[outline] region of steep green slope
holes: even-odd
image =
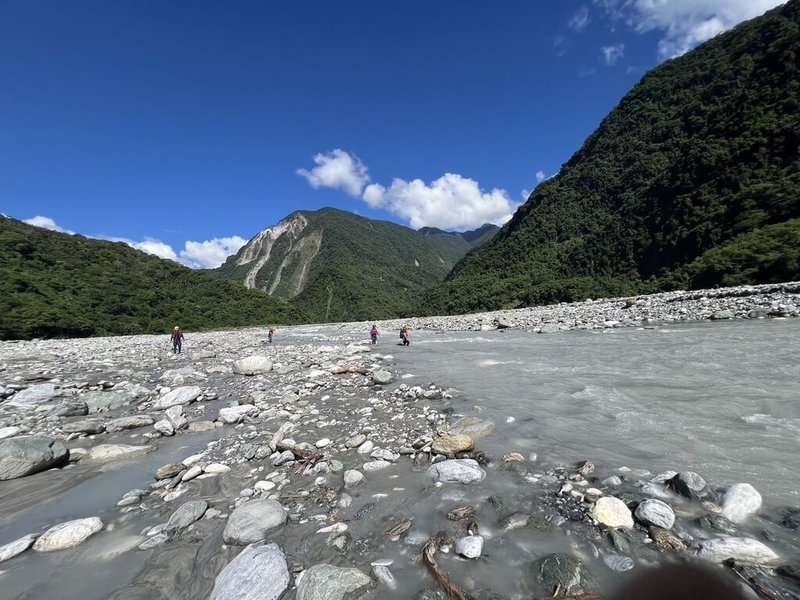
[[[472,246],[462,235],[442,232],[425,235],[394,223],[369,219],[341,210],[325,208],[318,211],[301,211],[294,213],[278,224],[260,233],[216,271],[214,275],[244,283],[283,298],[288,298],[315,321],[365,320],[407,316],[415,313],[423,291],[428,287],[442,281],[455,264]]]
[[[777,230],[767,228],[800,216],[800,0],[795,0],[712,40],[687,55],[661,65],[646,75],[605,119],[556,177],[540,185],[495,238],[460,261],[445,283],[426,295],[427,312],[460,312],[675,288],[722,284],[729,281],[757,283],[776,277],[800,279],[796,261],[788,258],[780,269],[762,268],[775,256],[790,256],[796,227]],[[759,248],[769,247],[769,256],[758,254]],[[747,246],[752,252],[737,251]]]
[[[202,273],[133,249],[125,245],[58,233],[32,226],[0,216],[0,339],[23,339],[35,337],[76,336],[169,332],[177,323],[187,331],[220,327],[300,322],[304,317],[296,308],[260,292],[231,283],[217,281]]]

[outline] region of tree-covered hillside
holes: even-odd
[[[421,233],[394,223],[364,218],[342,210],[326,208],[316,211],[300,211],[289,216],[279,224],[258,235],[215,272],[216,276],[241,282],[269,292],[277,297],[288,298],[314,321],[338,321],[380,319],[415,315],[424,289],[442,281],[458,260],[471,248],[497,230],[494,226],[486,226],[468,240],[462,234],[431,230]]]
[[[16,220],[0,217],[0,339],[147,333],[168,333],[175,324],[191,330],[276,323],[296,323],[304,319],[296,308],[262,293],[233,283],[217,281],[205,274],[133,249],[124,244],[96,240],[54,232],[24,224]]]
[[[538,185],[525,204],[489,243],[465,256],[443,284],[427,294],[426,311],[450,313],[678,288],[800,279],[797,251],[800,233],[800,187],[800,0],[791,2],[710,41],[690,53],[653,69],[623,99],[554,178]]]

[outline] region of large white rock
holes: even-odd
[[[252,405],[239,405],[231,407],[227,407],[220,409],[218,419],[224,423],[229,424],[235,424],[242,420],[245,416],[258,411],[256,407]]]
[[[0,440],[8,438],[17,436],[21,431],[20,427],[12,426],[6,427],[0,427]]]
[[[84,394],[79,397],[87,406],[89,413],[94,413],[112,410],[127,405],[132,401],[133,397],[127,393],[114,391],[92,391]]]
[[[238,360],[233,363],[233,372],[237,374],[248,375],[254,375],[260,373],[272,372],[273,364],[271,360],[265,356],[255,355]]]
[[[760,494],[752,485],[745,483],[737,483],[728,487],[721,499],[722,515],[734,523],[741,523],[759,510],[762,504],[762,498]]]
[[[746,562],[767,563],[777,560],[779,556],[772,550],[762,543],[754,539],[739,537],[725,537],[699,541],[693,545],[691,549],[692,553],[699,557],[716,562],[721,562],[730,558]]]
[[[226,544],[245,545],[263,541],[269,531],[283,524],[286,520],[286,511],[279,503],[273,500],[251,500],[239,506],[231,513],[223,533],[223,538]]]
[[[290,577],[285,556],[276,543],[268,544],[252,544],[248,546],[229,563],[217,576],[209,600],[278,600],[289,585]]]
[[[179,430],[188,426],[188,420],[184,414],[184,410],[182,405],[177,405],[167,409],[165,412],[165,416],[171,423],[175,430]]]
[[[637,519],[646,524],[661,527],[665,529],[669,529],[673,526],[675,518],[674,512],[668,504],[656,499],[647,499],[640,503],[637,507],[634,513]]]
[[[357,470],[346,470],[343,475],[344,481],[344,487],[348,489],[352,488],[359,484],[364,478],[364,474]]]
[[[93,462],[105,462],[137,458],[145,455],[154,450],[153,446],[146,445],[142,446],[138,445],[112,444],[101,444],[90,449],[86,455],[81,464],[86,461]]]
[[[472,559],[479,558],[481,555],[483,544],[483,537],[478,535],[479,536],[467,536],[458,540],[455,547],[455,552],[459,555],[465,558]]]
[[[30,408],[45,403],[54,398],[61,395],[62,391],[59,386],[51,383],[45,383],[31,386],[16,393],[11,400],[7,401],[5,405],[20,408]]]
[[[0,547],[0,562],[2,562],[20,554],[32,546],[37,536],[36,534],[30,534]]]
[[[21,436],[0,440],[0,481],[22,477],[64,464],[68,461],[68,451],[61,441],[41,436]]]
[[[173,425],[169,420],[165,418],[154,423],[154,427],[157,431],[163,435],[167,436],[171,436],[175,434],[175,429]]]
[[[62,523],[50,528],[37,539],[33,545],[33,549],[40,552],[45,552],[59,550],[69,548],[80,544],[103,528],[103,522],[97,517],[91,517],[92,518],[78,519]]]
[[[592,510],[593,517],[599,524],[611,529],[618,528],[633,528],[634,524],[633,518],[630,510],[622,500],[614,497],[601,497],[596,502]]]
[[[428,475],[435,481],[445,483],[457,483],[468,484],[477,483],[483,480],[486,475],[485,471],[478,465],[477,461],[470,459],[453,459],[439,462],[430,466],[427,471]]]
[[[197,386],[183,386],[170,391],[159,398],[153,406],[154,409],[159,410],[167,409],[174,406],[189,404],[194,401],[202,394],[202,390]]]
[[[319,564],[311,567],[302,573],[298,582],[296,600],[341,600],[359,597],[359,592],[366,592],[373,584],[371,578],[359,570],[354,568],[339,567],[328,564]]]

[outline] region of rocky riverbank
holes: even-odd
[[[59,585],[35,567],[38,555],[86,572],[86,598],[299,598],[445,598],[436,573],[449,573],[458,592],[473,598],[517,598],[608,591],[609,582],[667,561],[736,559],[730,568],[753,589],[787,598],[796,593],[798,508],[764,511],[760,493],[746,482],[708,482],[692,471],[653,473],[617,465],[547,465],[531,453],[484,454],[480,441],[494,433],[494,424],[466,408],[458,392],[437,381],[411,386],[392,355],[364,342],[368,329],[359,323],[280,329],[272,346],[256,330],[187,334],[184,355],[171,355],[164,335],[0,343],[0,586],[27,597],[63,597]],[[685,320],[797,316],[799,283],[599,301],[479,315],[407,320],[412,329],[458,330],[514,327],[530,331],[641,326]],[[91,578],[98,557],[105,561],[138,560],[136,573],[98,591]],[[124,487],[117,490],[99,483],[116,477]],[[496,494],[493,483],[501,481],[510,493]],[[396,322],[380,322],[378,327],[392,333]],[[66,502],[74,494],[86,501]]]

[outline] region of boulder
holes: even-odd
[[[154,477],[157,481],[174,477],[188,468],[183,463],[171,463],[163,466],[156,470]]]
[[[68,521],[52,527],[36,539],[33,545],[34,551],[45,552],[54,551],[73,547],[80,544],[103,528],[103,522],[97,517],[86,518]]]
[[[277,502],[273,500],[252,500],[241,505],[232,512],[223,533],[224,543],[238,545],[245,545],[263,541],[269,531],[283,524],[287,518],[285,509]]]
[[[155,420],[150,415],[142,414],[123,417],[111,420],[106,425],[106,431],[110,433],[143,427],[153,425]]]
[[[194,401],[202,394],[202,390],[196,386],[183,386],[170,391],[159,398],[152,407],[157,410],[163,410],[175,406],[188,404]]]
[[[633,518],[630,510],[622,500],[614,497],[601,497],[595,503],[592,510],[592,514],[595,520],[601,525],[610,529],[621,528],[633,528],[634,524]]]
[[[726,537],[700,541],[691,546],[691,552],[698,557],[717,562],[721,562],[731,558],[737,560],[762,564],[772,562],[780,558],[775,552],[762,543],[754,539],[739,537]]]
[[[21,436],[0,440],[0,481],[22,477],[54,467],[62,466],[68,462],[69,453],[61,441],[41,436]]]
[[[210,600],[278,600],[289,586],[290,577],[285,555],[275,543],[263,544],[250,544],[217,574]]]
[[[233,372],[237,374],[248,375],[248,376],[263,373],[271,372],[273,368],[273,364],[271,360],[264,356],[255,355],[238,360],[233,363]]]
[[[495,424],[491,421],[486,420],[475,417],[462,417],[451,426],[448,432],[449,435],[466,435],[474,439],[479,439],[491,434],[495,431]]]
[[[187,427],[188,421],[184,414],[184,410],[182,405],[177,405],[167,409],[165,412],[165,417],[171,423],[175,430],[179,430]]]
[[[704,500],[716,500],[716,495],[707,482],[701,476],[694,472],[681,472],[667,482],[675,492],[689,499]]]
[[[762,498],[759,492],[749,484],[745,483],[739,483],[729,486],[721,498],[722,515],[734,523],[741,523],[759,510],[762,504]]]
[[[132,397],[128,394],[123,392],[99,391],[88,392],[80,396],[80,400],[86,404],[89,413],[94,413],[112,410],[123,407],[132,401]]]
[[[734,318],[734,312],[730,310],[721,310],[714,313],[711,317],[712,320],[729,320]]]
[[[154,423],[154,429],[160,433],[165,436],[173,436],[175,433],[175,429],[173,425],[169,420],[165,418]]]
[[[84,419],[65,423],[61,427],[61,431],[66,434],[78,433],[93,434],[98,434],[103,432],[106,428],[105,424],[101,421],[97,419]]]
[[[354,470],[348,470],[344,472],[344,485],[345,489],[349,489],[354,487],[360,483],[364,479],[364,475],[360,471]]]
[[[451,435],[442,435],[434,440],[431,448],[433,453],[452,456],[460,452],[467,452],[473,450],[475,446],[475,442],[470,436],[461,434],[453,434]]]
[[[16,437],[21,431],[20,427],[12,426],[6,427],[0,427],[0,440],[12,437]]]
[[[62,394],[62,390],[60,386],[50,383],[46,383],[31,386],[16,393],[5,405],[20,408],[31,408],[45,403]]]
[[[82,462],[105,462],[137,458],[145,455],[154,450],[153,446],[146,445],[142,446],[119,444],[101,444],[90,449]]]
[[[228,424],[235,424],[239,422],[247,415],[258,412],[258,409],[252,405],[239,405],[231,407],[227,407],[220,409],[218,419],[222,422]]]
[[[372,376],[373,381],[375,384],[384,385],[391,383],[393,379],[393,376],[391,372],[384,370],[378,370],[373,373]]]
[[[652,525],[666,529],[670,529],[673,525],[675,520],[675,516],[673,511],[669,505],[657,499],[647,499],[640,503],[636,508],[634,514],[639,521],[647,525]]]
[[[481,482],[486,476],[485,472],[474,459],[452,459],[439,462],[430,466],[427,471],[428,475],[436,482],[469,484]]]
[[[193,500],[184,503],[171,515],[163,530],[168,535],[175,535],[202,517],[208,508],[208,503],[204,500]]]
[[[361,445],[367,440],[366,435],[362,434],[357,435],[352,437],[347,440],[345,444],[346,448],[356,448]]]
[[[576,595],[585,594],[597,591],[597,586],[592,572],[576,558],[570,555],[562,553],[548,555],[531,563],[530,572],[539,589],[541,595],[551,595],[557,586],[563,595]]]
[[[480,558],[484,541],[482,536],[477,535],[475,536],[467,536],[460,539],[456,542],[455,549],[456,554],[465,558],[471,559]]]
[[[319,564],[311,567],[302,573],[298,582],[296,600],[349,600],[358,598],[369,590],[373,584],[371,578],[359,570],[354,568],[339,567],[328,564]]]
[[[20,554],[30,548],[38,536],[35,534],[30,534],[2,546],[0,546],[0,563],[10,559]]]
[[[88,406],[85,402],[76,400],[63,402],[53,407],[47,414],[48,417],[61,417],[84,416],[88,414],[89,410]]]

